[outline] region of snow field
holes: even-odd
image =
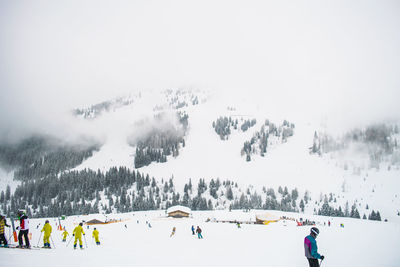
[[[100,233],[101,246],[96,246],[91,236],[94,226],[84,226],[88,248],[73,250],[73,239],[68,247],[61,240],[61,231],[56,230],[54,219],[49,220],[53,227],[52,237],[57,249],[45,250],[0,249],[0,256],[6,266],[25,266],[29,262],[30,266],[173,266],[309,266],[304,256],[303,239],[309,232],[310,226],[299,227],[292,221],[282,221],[265,225],[242,224],[239,230],[235,224],[226,223],[204,222],[208,218],[215,219],[231,218],[235,217],[241,220],[253,218],[257,212],[246,213],[239,211],[230,213],[226,211],[202,212],[193,212],[193,218],[185,219],[177,219],[159,218],[165,214],[161,211],[153,211],[122,214],[107,215],[111,218],[131,219],[124,222],[96,226]],[[326,256],[323,266],[400,266],[400,256],[397,251],[400,246],[400,225],[389,222],[376,222],[345,218],[332,218],[317,216],[305,216],[301,214],[280,212],[276,214],[297,218],[301,217],[316,220],[320,231],[317,241],[320,253]],[[93,218],[104,220],[103,215],[73,216],[62,222],[71,235],[75,223]],[[30,223],[33,236],[31,243],[36,246],[45,219],[31,219]],[[204,239],[200,240],[191,233],[191,225],[202,227]],[[331,227],[322,225],[329,219],[332,223]],[[177,227],[175,235],[170,237],[173,226]],[[147,227],[146,220],[150,222],[152,228]],[[344,228],[339,227],[340,222],[345,224]],[[36,230],[36,225],[40,222],[41,226]],[[40,240],[40,247],[44,243]]]

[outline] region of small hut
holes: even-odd
[[[168,217],[178,218],[189,217],[191,211],[190,208],[177,205],[179,206],[174,206],[169,208],[167,211]]]
[[[263,213],[265,214],[257,215],[256,216],[256,223],[258,224],[262,224],[267,225],[272,222],[278,222],[280,218],[272,214],[268,213]]]

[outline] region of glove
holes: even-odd
[[[322,255],[321,256],[321,260],[324,260],[325,257]]]
[[[83,235],[85,235],[84,233]]]
[[[72,235],[75,236],[75,234]]]
[[[20,227],[18,226],[17,225],[16,230],[19,230]]]

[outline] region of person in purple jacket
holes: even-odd
[[[318,228],[314,227],[312,227],[309,235],[305,237],[304,242],[305,255],[309,263],[309,267],[319,267],[320,265],[318,259],[321,259],[321,261],[325,258],[324,256],[319,254],[318,251],[317,244],[315,239],[316,239],[319,233],[319,232]]]

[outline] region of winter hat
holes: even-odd
[[[83,226],[83,223],[79,223],[80,226]]]
[[[45,223],[49,223],[49,220],[46,220]]]
[[[315,234],[317,236],[319,233],[319,229],[315,227],[312,227],[310,232]]]

